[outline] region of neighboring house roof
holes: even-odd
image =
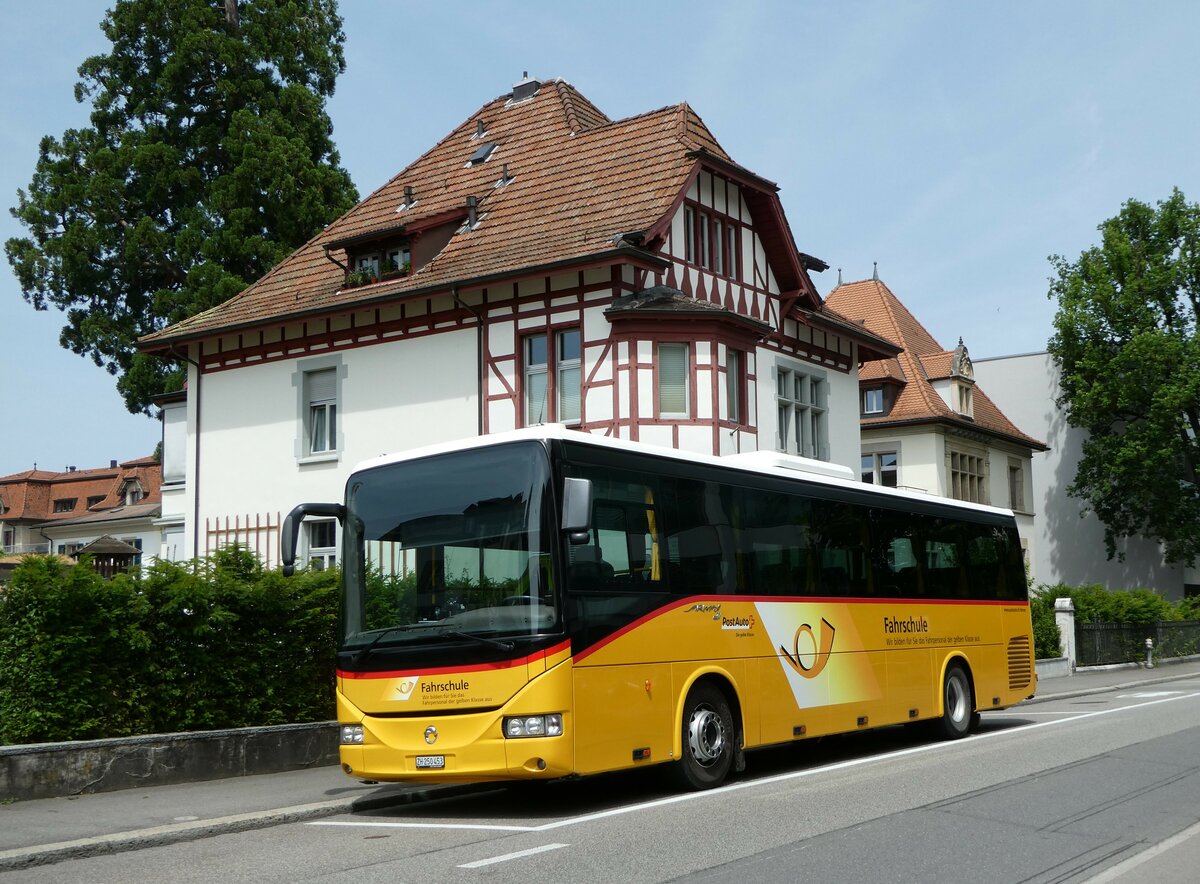
[[[160,504],[161,466],[150,456],[103,468],[55,472],[32,470],[0,477],[0,499],[5,507],[0,519],[11,522],[20,521],[44,523],[56,523],[110,510],[124,503],[123,491],[128,483],[137,482],[143,492],[139,504]],[[72,509],[55,512],[55,501],[75,500]]]
[[[867,329],[901,344],[904,350],[895,357],[865,363],[860,370],[860,383],[893,381],[900,390],[886,415],[862,417],[862,428],[934,422],[987,433],[1041,451],[1047,450],[1046,444],[1020,431],[977,385],[973,385],[973,417],[968,417],[953,410],[935,389],[932,382],[951,378],[955,351],[946,351],[885,284],[877,278],[839,285],[826,297],[826,304],[843,315],[863,323]]]
[[[134,546],[109,535],[104,535],[78,549],[74,554],[76,558],[86,555],[117,555],[136,556],[141,554],[141,550]]]
[[[797,251],[774,184],[733,163],[700,118],[685,102],[613,122],[566,81],[527,81],[486,104],[396,176],[231,300],[141,339],[140,346],[150,352],[167,352],[172,344],[277,321],[339,312],[458,286],[477,286],[501,279],[623,259],[654,269],[666,264],[655,253],[690,182],[702,165],[739,182],[763,242],[781,265],[775,268],[786,306],[820,309],[820,299],[805,268],[824,269],[824,263]],[[407,276],[347,289],[344,268],[354,247],[391,235],[398,238],[418,234],[447,239],[433,258]],[[466,222],[468,197],[475,198],[478,223],[472,229]],[[472,155],[487,145],[496,145],[484,160],[471,164]]]
[[[128,520],[157,518],[161,513],[161,501],[152,503],[142,503],[125,506],[121,505],[110,509],[88,513],[77,517],[54,520],[43,524],[42,528],[74,528]]]

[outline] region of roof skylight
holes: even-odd
[[[477,148],[471,156],[467,164],[469,166],[474,166],[486,161],[497,145],[493,142],[488,142]]]

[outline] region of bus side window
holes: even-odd
[[[871,513],[872,561],[875,591],[881,597],[920,598],[924,593],[920,563],[920,544],[917,538],[916,521],[912,515],[882,508],[873,508]]]
[[[821,572],[817,589],[818,594],[838,596],[871,596],[875,594],[873,577],[867,543],[868,522],[866,510],[852,504],[818,501],[814,505],[814,529],[819,524],[818,539]]]
[[[959,531],[958,526],[938,518],[924,518],[924,568],[928,593],[931,598],[952,599],[970,597],[970,590],[966,583],[958,541]]]

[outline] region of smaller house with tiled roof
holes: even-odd
[[[858,460],[857,370],[862,361],[895,356],[893,342],[825,309],[810,276],[827,265],[798,250],[775,184],[734,162],[688,103],[613,121],[568,83],[527,78],[478,109],[389,181],[233,299],[141,339],[141,350],[187,366],[186,433],[164,453],[164,463],[183,450],[184,478],[168,484],[166,506],[183,505],[186,551],[200,555],[235,540],[276,562],[280,516],[302,500],[340,499],[350,470],[365,459],[429,444],[553,421],[590,433],[718,455],[769,448],[855,466]],[[331,521],[308,520],[300,552],[312,564],[335,557],[338,526]]]
[[[109,536],[139,551],[147,558],[161,556],[161,532],[156,523],[161,511],[161,467],[154,457],[147,457],[122,462],[112,461],[108,467],[89,469],[69,468],[60,472],[33,469],[0,478],[0,556],[55,553],[70,556],[102,537]]]
[[[1045,451],[1048,446],[1017,428],[976,383],[972,361],[962,338],[953,350],[945,350],[898,298],[879,278],[839,285],[826,297],[826,307],[903,346],[903,351],[891,357],[864,362],[859,371],[861,422],[861,477],[863,481],[924,491],[928,493],[1013,509],[1022,541],[1028,553],[1033,538],[1034,508],[1031,459],[1034,452]]]

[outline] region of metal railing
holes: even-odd
[[[1076,622],[1076,650],[1078,666],[1097,665],[1145,661],[1147,650],[1146,639],[1153,641],[1152,653],[1155,659],[1185,656],[1200,653],[1200,620],[1183,621],[1162,621],[1152,624],[1137,624]]]
[[[0,555],[50,554],[52,545],[48,542],[37,544],[20,544],[6,545],[0,548]]]

